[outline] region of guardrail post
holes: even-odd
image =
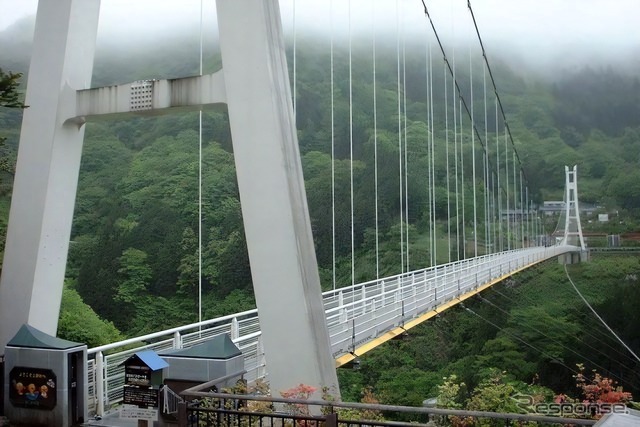
[[[256,379],[264,378],[266,375],[266,360],[261,336],[259,336],[256,344],[257,350],[257,360]]]
[[[96,371],[94,376],[95,386],[95,393],[97,401],[96,404],[96,415],[101,416],[104,414],[104,370],[103,363],[104,365],[104,360],[102,352],[98,352],[95,356],[95,369]]]
[[[347,325],[346,324],[348,319],[347,310],[343,308],[341,308],[339,312],[340,313],[339,315],[340,323]]]
[[[173,342],[174,349],[181,349],[183,348],[182,337],[179,331],[175,331],[177,332],[174,332],[174,340],[173,338],[174,344]]]
[[[351,351],[354,352],[355,352],[355,343],[356,339],[355,326],[355,317],[352,321],[352,328]]]
[[[239,330],[239,325],[238,321],[236,317],[234,317],[231,322],[230,331],[231,340],[238,339],[240,335]]]

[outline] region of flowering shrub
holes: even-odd
[[[318,388],[307,385],[301,384],[297,386],[281,392],[280,393],[283,398],[292,399],[303,400],[307,400]],[[299,415],[306,416],[310,415],[309,409],[308,405],[300,403],[291,403],[285,405],[286,409],[293,415]]]
[[[602,376],[594,370],[592,379],[588,378],[584,373],[584,365],[578,364],[580,372],[574,376],[576,380],[576,385],[583,395],[583,403],[619,403],[626,404],[632,400],[632,393],[623,391],[622,386],[617,386],[617,383],[609,378]]]

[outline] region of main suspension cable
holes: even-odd
[[[599,345],[604,345],[614,352],[634,363],[636,362],[632,357],[607,343],[608,342],[602,340],[603,335],[605,332],[596,328],[593,332],[597,331],[600,335],[595,334],[588,328],[586,327],[582,329],[581,333],[588,337]],[[519,294],[516,298],[506,295],[500,291],[495,286],[491,288],[492,292],[507,300],[511,304],[517,305],[523,302],[526,304],[535,305],[538,303],[533,299],[525,295]],[[580,336],[575,337],[586,346],[600,353],[606,357],[612,358],[608,354],[603,352],[602,350],[592,346],[589,342]],[[550,315],[549,317],[554,322],[560,326],[561,319],[559,317]],[[580,311],[574,307],[566,307],[569,309],[574,311],[580,315]],[[607,331],[606,338],[614,340]],[[603,329],[604,329],[599,323],[594,325]],[[621,362],[619,362],[623,366],[627,366]],[[543,309],[546,314],[548,312]]]
[[[529,324],[521,323],[521,325],[526,327],[545,337],[567,351],[590,363],[592,365],[604,372],[609,372],[610,375],[615,377],[619,380],[628,384],[633,385],[610,370],[599,364],[583,354],[578,352],[571,348],[537,328]],[[478,298],[483,302],[495,308],[510,317],[511,313],[489,300],[478,294]]]
[[[638,362],[640,362],[640,358],[613,330],[595,310],[584,297],[578,289],[573,281],[570,276],[566,265],[565,263],[564,269],[566,276],[573,288],[581,299],[594,315],[602,324],[616,339],[623,347],[629,351]]]
[[[500,99],[495,80],[488,59],[484,45],[471,4],[471,0],[467,0],[467,4],[473,21],[474,26],[479,42],[484,60],[487,67],[494,90],[495,95],[505,124],[505,127],[508,133],[512,146],[521,169],[522,169],[522,163],[516,149],[512,135],[506,116],[501,99]],[[525,180],[528,181],[526,178],[526,173],[525,176]]]
[[[454,87],[458,94],[460,100],[461,106],[464,106],[467,116],[471,119],[471,112],[463,96],[459,85],[455,77],[455,55],[454,58],[453,66],[449,61],[433,20],[430,15],[428,8],[426,5],[425,0],[422,0],[422,3],[425,15],[428,19],[441,51],[445,64],[446,64],[450,74],[453,78]],[[488,149],[480,134],[476,126],[474,127],[473,132],[480,143],[483,150],[487,151]]]

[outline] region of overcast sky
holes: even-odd
[[[594,51],[614,57],[640,53],[640,0],[472,0],[472,6],[489,55],[503,47],[503,43],[522,52],[530,51],[534,55],[546,54],[555,60],[570,57],[573,50]],[[291,28],[295,19],[296,27],[320,31],[332,28],[347,31],[350,21],[352,31],[370,31],[370,27],[395,29],[400,21],[408,29],[425,30],[426,23],[421,0],[296,0],[281,0],[282,18],[286,27]],[[102,0],[99,34],[99,42],[114,38],[115,33],[130,40],[137,35],[148,35],[166,28],[171,23],[197,31],[199,27],[201,1],[203,6],[205,27],[212,28],[215,24],[215,0]],[[466,0],[425,0],[445,45],[453,39],[473,40],[474,35]],[[0,31],[20,18],[35,13],[38,0],[0,0]],[[147,16],[142,22],[135,17]],[[398,3],[400,12],[395,11]]]

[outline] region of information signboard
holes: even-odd
[[[158,407],[158,390],[151,388],[142,388],[135,386],[131,386],[125,385],[124,390],[123,403],[126,404],[136,405],[140,407]]]
[[[151,384],[151,370],[148,366],[127,364],[125,367],[125,384],[129,385],[150,386]]]

